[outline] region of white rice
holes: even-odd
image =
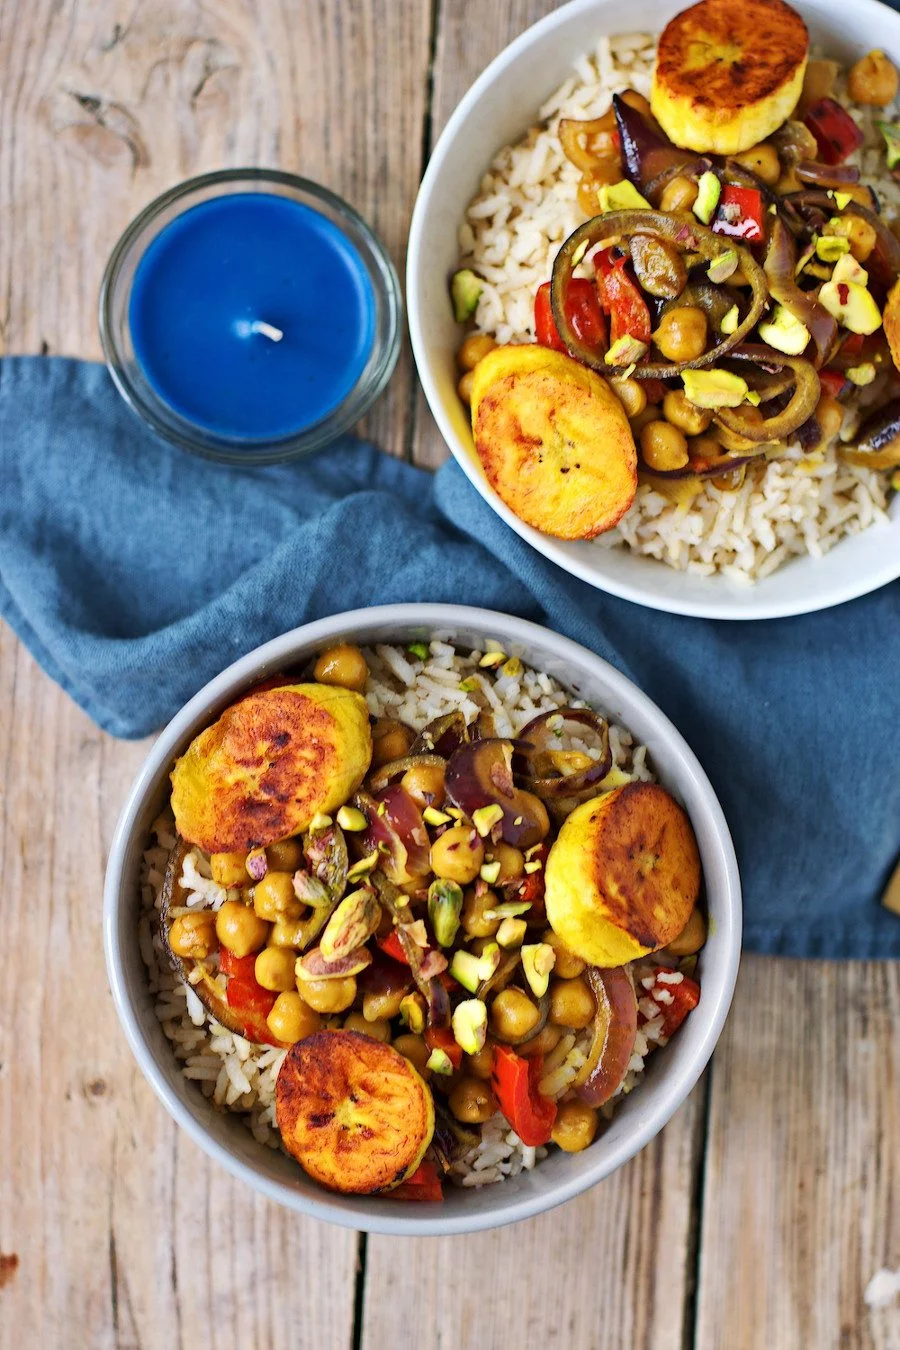
[[[176,842],[172,817],[167,813],[154,823],[155,842],[144,852],[139,943],[155,1002],[155,1013],[185,1073],[216,1106],[239,1113],[257,1141],[277,1150],[281,1145],[275,1121],[275,1084],[286,1050],[253,1044],[219,1024],[192,990],[173,971],[163,950],[158,922],[167,859]],[[443,714],[459,709],[472,721],[484,707],[493,714],[497,735],[513,736],[536,714],[581,702],[546,674],[529,669],[517,660],[495,672],[480,669],[481,650],[462,655],[439,637],[430,642],[427,660],[416,659],[408,650],[384,645],[365,652],[371,675],[365,692],[371,715],[399,717],[417,730]],[[531,1168],[547,1151],[526,1147],[499,1114],[482,1127],[480,1144],[455,1162],[450,1176],[459,1184],[478,1187]],[[564,1096],[585,1058],[591,1035],[586,1032],[566,1035],[545,1063],[545,1087],[558,1097]],[[197,907],[218,907],[232,894],[210,879],[208,859],[196,848],[186,854],[181,881],[187,893],[184,912]],[[639,1031],[628,1073],[613,1101],[631,1091],[643,1072],[645,1056],[653,1046],[663,1044],[659,1011],[648,997],[638,1002],[647,1020]],[[624,728],[610,723],[610,746],[615,767],[636,780],[653,780],[645,749]],[[633,967],[636,981],[664,961],[654,957]],[[594,754],[593,747],[573,739],[570,746]],[[475,690],[459,687],[477,680]],[[500,650],[500,643],[492,643],[486,650]],[[603,1112],[611,1115],[612,1102]]]
[[[538,111],[536,123],[521,141],[500,151],[489,168],[459,230],[460,266],[471,267],[484,281],[474,325],[501,344],[534,342],[534,298],[538,286],[549,279],[559,246],[587,218],[576,198],[581,172],[564,155],[557,130],[560,117],[590,119],[607,112],[613,94],[630,87],[648,96],[656,41],[646,33],[601,39],[595,51],[579,59],[572,75]],[[746,585],[769,575],[794,555],[822,556],[841,538],[887,521],[888,475],[842,462],[833,446],[808,457],[795,444],[778,460],[750,467],[738,491],[723,490],[706,481],[693,499],[673,500],[652,484],[640,483],[633,506],[617,527],[594,541],[596,548],[625,547],[699,576],[721,572]],[[885,170],[882,139],[871,111],[853,107],[852,114],[866,135],[856,159],[865,180],[877,190],[888,220],[900,212],[900,187]],[[853,439],[856,419],[848,416],[840,439]],[[891,119],[893,107],[876,114]],[[846,102],[840,84],[836,95]]]

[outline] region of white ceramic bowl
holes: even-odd
[[[664,1126],[695,1084],[717,1041],[731,1000],[739,959],[741,932],[741,900],[737,864],[725,819],[706,775],[683,738],[651,701],[612,667],[583,648],[536,625],[493,612],[444,605],[399,605],[358,611],[319,621],[276,639],[236,662],[197,694],[167,726],[152,749],[132,789],[117,826],[107,869],[104,902],[104,941],[109,980],[119,1018],[142,1071],[170,1114],[210,1156],[263,1194],[287,1206],[348,1227],[394,1234],[450,1234],[497,1226],[540,1213],[590,1187],[634,1155]],[[169,769],[188,743],[249,685],[276,671],[305,662],[309,656],[335,640],[412,642],[439,633],[474,647],[487,638],[500,639],[505,649],[553,676],[629,729],[648,747],[659,778],[684,802],[699,841],[710,920],[710,937],[700,957],[701,1002],[668,1047],[652,1057],[644,1081],[621,1105],[608,1129],[583,1154],[567,1155],[557,1151],[531,1172],[479,1191],[450,1188],[442,1206],[332,1195],[308,1179],[294,1161],[257,1143],[237,1116],[216,1110],[183,1075],[156,1019],[138,941],[140,863],[152,822],[169,796]]]
[[[879,587],[900,575],[900,496],[893,500],[890,526],[873,528],[841,542],[822,559],[798,558],[751,588],[720,576],[705,578],[680,573],[654,560],[620,549],[607,549],[593,542],[561,542],[521,522],[490,488],[475,454],[468,417],[456,393],[459,332],[448,301],[447,280],[458,264],[457,229],[487,167],[498,149],[519,139],[533,121],[540,104],[569,76],[574,59],[593,48],[599,37],[627,31],[658,31],[688,0],[572,0],[526,31],[499,55],[473,85],[451,117],[433,153],[417,199],[410,232],[407,268],[407,298],[410,333],[420,379],[441,433],[470,480],[503,520],[547,558],[598,588],[655,609],[710,618],[763,619],[803,613],[838,604]],[[812,43],[840,59],[853,59],[877,45],[900,62],[900,15],[874,0],[798,0],[796,6],[809,26]]]

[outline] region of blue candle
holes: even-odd
[[[235,441],[272,441],[298,435],[328,416],[349,396],[366,368],[375,340],[375,299],[369,275],[356,247],[332,221],[302,202],[271,193],[250,191],[223,195],[191,207],[162,228],[138,262],[131,285],[128,318],[134,357],[149,385],[163,403],[203,431]]]

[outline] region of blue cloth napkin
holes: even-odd
[[[745,887],[747,946],[765,952],[842,957],[900,957],[900,920],[877,903],[900,847],[900,584],[820,614],[755,624],[702,621],[647,610],[596,591],[543,560],[500,521],[451,462],[433,476],[349,439],[301,463],[259,470],[228,469],[190,457],[149,434],[124,404],[101,366],[59,359],[6,357],[0,364],[0,611],[47,672],[108,732],[131,738],[157,730],[202,684],[241,654],[289,628],[344,609],[398,601],[465,601],[540,621],[584,644],[618,667],[664,709],[694,747],[720,797],[735,839]]]

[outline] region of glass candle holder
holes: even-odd
[[[396,272],[382,245],[359,215],[337,196],[313,182],[275,170],[241,169],[206,174],[178,185],[151,202],[125,230],[107,265],[100,292],[100,334],[110,375],[127,403],[153,430],[192,453],[232,464],[267,464],[285,461],[328,444],[360,419],[383,390],[395,366],[400,346],[401,295]]]

